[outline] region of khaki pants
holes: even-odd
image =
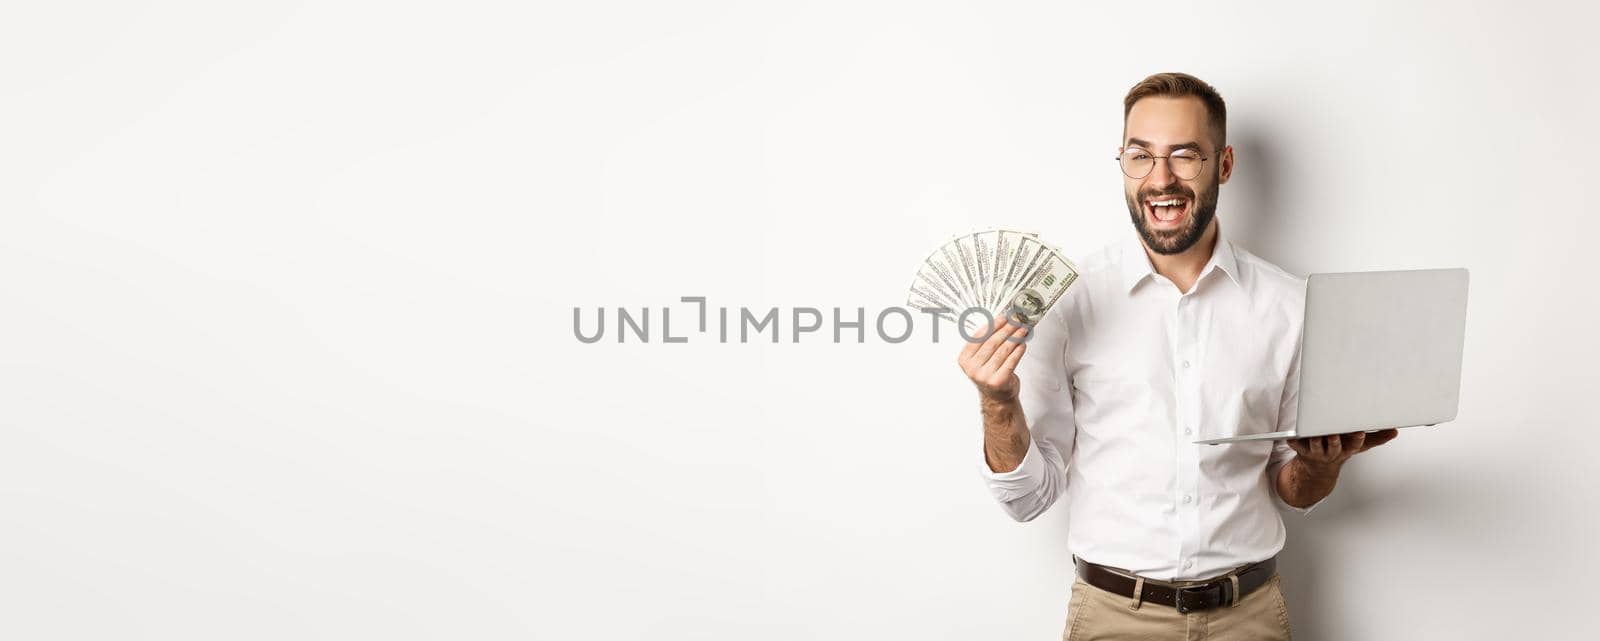
[[[1289,640],[1291,636],[1287,608],[1280,589],[1280,578],[1275,575],[1268,582],[1249,594],[1236,605],[1183,614],[1171,607],[1146,603],[1133,608],[1133,599],[1102,590],[1076,579],[1072,587],[1066,626],[1063,636],[1064,641],[1143,640],[1201,641]]]

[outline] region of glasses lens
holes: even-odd
[[[1155,159],[1149,152],[1138,149],[1131,149],[1122,153],[1118,158],[1123,172],[1130,178],[1139,179],[1148,175],[1154,166]]]
[[[1193,179],[1198,175],[1203,161],[1198,154],[1179,151],[1173,154],[1168,158],[1172,171],[1176,177],[1186,180]]]

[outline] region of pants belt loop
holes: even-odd
[[[1130,606],[1130,610],[1137,610],[1141,607],[1143,593],[1144,577],[1136,575],[1136,583],[1134,587],[1134,594]]]
[[[1230,607],[1237,607],[1240,599],[1240,581],[1237,573],[1233,573],[1228,576],[1231,582],[1232,592],[1232,602]]]

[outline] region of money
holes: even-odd
[[[1078,271],[1057,249],[1039,239],[1037,234],[1003,229],[995,229],[959,235],[930,253],[916,272],[907,299],[907,307],[935,314],[940,319],[962,324],[969,336],[980,335],[989,319],[1003,315],[1021,324],[1034,325],[1061,299],[1078,277]]]

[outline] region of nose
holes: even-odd
[[[1165,157],[1155,158],[1155,165],[1146,179],[1149,186],[1159,189],[1172,185],[1178,182],[1176,177],[1171,170],[1170,160]]]

